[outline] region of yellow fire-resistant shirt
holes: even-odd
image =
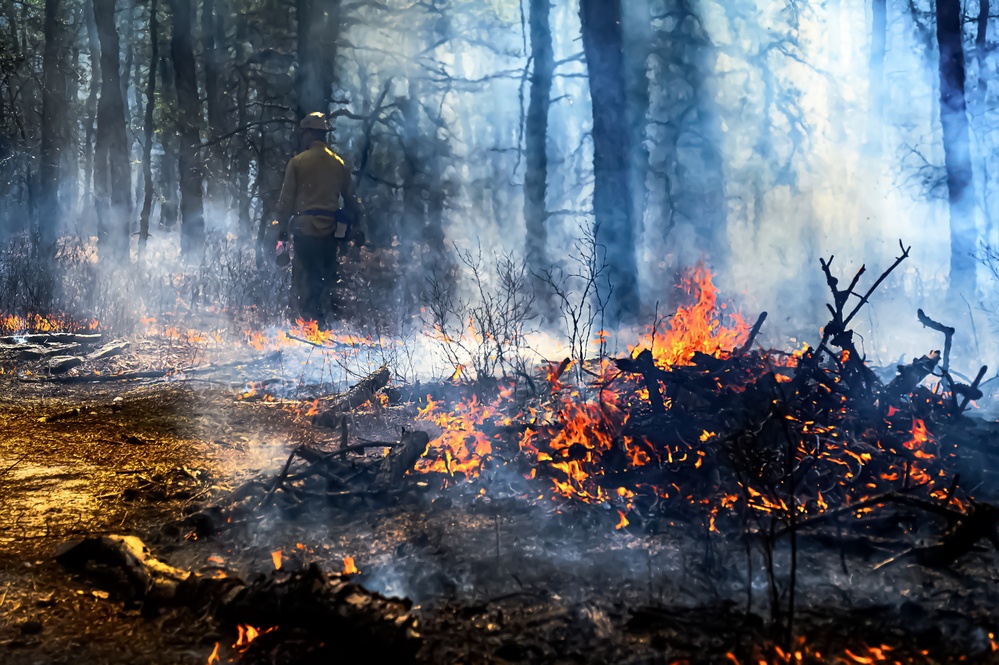
[[[295,231],[310,236],[327,236],[334,233],[336,224],[331,216],[299,215],[302,211],[319,210],[334,212],[341,208],[340,201],[342,196],[344,209],[354,217],[353,230],[363,232],[365,223],[363,206],[355,194],[350,172],[342,158],[330,149],[324,141],[312,141],[308,149],[293,157],[288,164],[276,211],[281,229],[287,231],[290,218],[295,214]]]

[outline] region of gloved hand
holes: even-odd
[[[366,243],[366,237],[363,231],[353,231],[351,239],[354,245],[358,247],[363,247]]]

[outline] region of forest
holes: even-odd
[[[7,663],[669,663],[989,663],[999,652],[999,105],[999,1],[983,0],[0,0],[0,661]],[[336,177],[333,210],[289,209],[288,180],[318,144]],[[347,237],[313,235],[324,217],[360,210]],[[305,305],[309,287],[330,298],[321,316]]]
[[[994,12],[987,2],[758,3],[614,2],[305,2],[79,2],[5,3],[0,101],[0,226],[6,242],[4,310],[21,313],[93,308],[95,303],[61,288],[59,265],[90,251],[114,268],[181,253],[187,266],[205,262],[204,245],[227,236],[265,268],[265,225],[273,216],[286,161],[297,151],[297,121],[312,110],[327,113],[367,208],[372,248],[396,249],[408,259],[392,274],[393,289],[427,267],[459,263],[453,254],[486,246],[514,255],[531,275],[566,266],[569,246],[593,232],[607,271],[613,320],[629,322],[649,313],[676,269],[704,259],[729,287],[754,294],[762,307],[814,293],[792,278],[814,270],[819,255],[841,251],[860,262],[889,258],[898,237],[917,242],[919,280],[932,290],[944,285],[974,302],[994,293],[999,208],[996,178],[997,110],[987,88],[996,71]]]

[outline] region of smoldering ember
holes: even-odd
[[[988,0],[425,0],[0,0],[0,664],[33,664],[604,663],[693,665],[998,663],[999,647],[999,3]]]

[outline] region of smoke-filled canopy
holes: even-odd
[[[780,311],[780,324],[763,333],[791,337],[815,332],[826,320],[819,258],[835,255],[842,270],[885,267],[896,256],[899,240],[913,246],[911,259],[890,281],[889,297],[864,324],[870,354],[887,353],[890,339],[912,345],[912,307],[929,305],[961,323],[956,341],[987,355],[996,353],[997,135],[995,10],[988,3],[836,2],[827,3],[519,1],[402,3],[191,1],[48,0],[42,4],[8,4],[0,23],[5,45],[0,100],[0,232],[4,237],[4,310],[13,314],[64,314],[124,326],[172,308],[178,289],[200,291],[198,303],[243,319],[252,307],[259,327],[287,317],[286,272],[271,267],[275,241],[269,235],[288,160],[302,148],[298,120],[313,111],[329,116],[331,145],[344,160],[365,210],[367,254],[346,264],[360,272],[356,289],[386,303],[395,327],[433,299],[434,285],[470,307],[484,299],[482,285],[502,288],[501,254],[519,273],[537,328],[565,336],[565,298],[599,315],[598,329],[647,323],[668,300],[677,271],[703,262],[719,284],[753,310]],[[214,285],[193,286],[194,266]],[[222,263],[234,285],[220,288]]]

